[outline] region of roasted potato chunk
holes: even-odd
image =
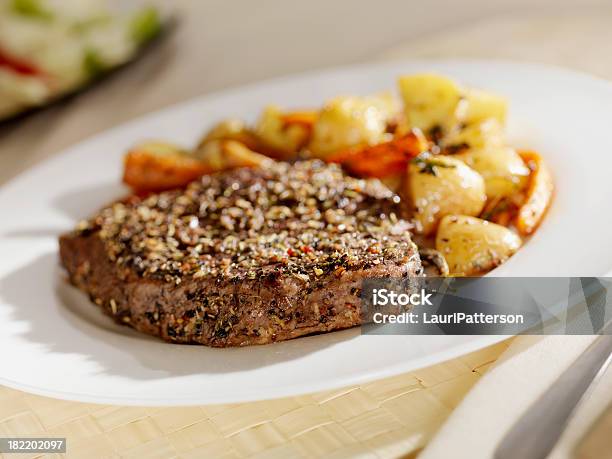
[[[323,159],[332,154],[353,147],[374,145],[389,140],[390,135],[386,133],[387,123],[395,118],[399,109],[394,99],[390,95],[386,95],[363,97],[339,97],[332,100],[325,105],[313,127],[312,138],[308,147],[313,156]]]
[[[314,124],[318,118],[318,111],[310,110],[303,110],[301,111],[293,111],[287,112],[282,115],[282,120],[286,127],[293,124],[301,125],[311,131]]]
[[[483,176],[486,184],[487,195],[490,199],[507,197],[523,189],[526,184],[529,170],[514,149],[506,146],[503,128],[497,118],[490,118],[481,122],[470,124],[454,132],[445,138],[443,142],[443,152],[450,154],[455,158],[460,159]]]
[[[428,235],[434,232],[440,219],[446,215],[459,213],[469,215],[479,215],[486,202],[485,184],[483,178],[475,171],[459,160],[451,157],[423,154],[413,160],[408,167],[407,188],[407,194],[410,198],[414,209],[413,217],[416,225],[416,231],[421,234]]]
[[[450,132],[462,117],[465,107],[462,88],[450,78],[432,74],[416,74],[418,75],[403,76],[398,79],[399,90],[403,100],[406,119],[408,124],[412,128],[418,128],[428,133],[435,129],[441,129],[443,133]]]
[[[267,153],[280,159],[290,159],[295,157],[301,148],[305,146],[309,140],[312,129],[302,122],[288,123],[285,115],[278,106],[271,105],[266,107],[256,125],[255,130],[255,134],[263,145]]]
[[[463,161],[470,167],[477,171],[484,179],[486,187],[486,194],[489,199],[508,197],[524,189],[527,183],[530,171],[521,158],[514,149],[503,146],[493,146],[483,149],[469,150],[463,153],[455,155],[454,157]]]
[[[256,167],[264,165],[274,160],[251,150],[241,143],[233,140],[214,140],[206,143],[199,148],[194,153],[194,157],[203,163],[213,172],[240,167]]]
[[[483,90],[470,89],[466,94],[466,98],[467,106],[463,115],[463,123],[469,125],[476,124],[489,119],[494,119],[502,125],[505,124],[507,113],[507,100],[500,96]]]
[[[447,135],[442,141],[443,152],[450,154],[455,154],[463,152],[467,150],[478,150],[488,148],[495,148],[504,146],[506,141],[503,126],[495,119],[490,119],[482,122],[470,124],[460,129],[457,129]]]
[[[257,151],[259,147],[259,143],[255,135],[247,126],[243,120],[234,118],[224,120],[212,127],[203,138],[198,146],[198,148],[211,141],[216,140],[234,140],[246,145],[249,149]]]
[[[482,274],[500,265],[515,253],[521,246],[522,242],[520,237],[510,230],[500,225],[470,216],[460,215],[447,215],[441,220],[436,237],[436,250],[442,253],[448,263],[450,274],[456,276],[468,276]]]

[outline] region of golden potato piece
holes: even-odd
[[[484,178],[486,187],[486,192],[488,199],[508,197],[524,189],[528,181],[530,171],[521,158],[514,149],[503,146],[493,146],[482,149],[469,150],[453,157],[461,160],[476,171]]]
[[[468,125],[472,124],[476,124],[489,119],[494,119],[502,125],[504,125],[506,120],[508,103],[505,98],[489,92],[475,89],[470,89],[466,94],[467,106],[464,115],[463,122]]]
[[[454,154],[469,150],[502,147],[505,143],[505,134],[502,125],[495,119],[490,119],[485,121],[468,125],[460,129],[457,129],[450,133],[443,139],[442,144],[445,153]]]
[[[234,140],[240,142],[252,150],[257,150],[259,146],[259,143],[254,134],[247,126],[243,120],[234,118],[230,118],[222,121],[213,126],[202,139],[198,147],[199,148],[208,142],[215,140]]]
[[[194,157],[203,163],[213,172],[240,167],[255,167],[262,166],[274,160],[251,150],[241,143],[233,140],[213,140],[204,144],[194,152]]]
[[[313,127],[312,137],[308,147],[314,156],[323,159],[332,154],[352,147],[374,145],[390,139],[386,133],[387,123],[395,117],[399,109],[394,99],[388,94],[378,96],[360,97],[338,97],[330,101],[325,105]]]
[[[426,235],[433,233],[440,219],[449,214],[455,214],[478,215],[482,210],[486,201],[485,184],[483,178],[475,171],[459,160],[448,156],[436,156],[424,154],[414,159],[408,167],[407,194],[411,199],[414,210],[414,218],[417,232]]]
[[[467,276],[485,273],[503,263],[517,251],[522,245],[521,237],[503,226],[470,216],[460,215],[447,215],[441,220],[436,237],[436,250],[440,251],[446,259],[451,274],[456,276],[463,275]]]
[[[444,132],[449,132],[462,117],[463,104],[461,102],[463,98],[461,86],[449,78],[433,74],[418,74],[416,75],[403,76],[398,79],[399,90],[403,100],[406,119],[408,124],[412,128],[418,128],[428,133],[435,128],[440,128]]]
[[[285,115],[278,106],[271,105],[266,107],[257,123],[255,130],[255,134],[264,146],[266,152],[281,159],[290,159],[296,156],[300,149],[305,146],[309,140],[311,132],[311,128],[303,123],[288,123]]]

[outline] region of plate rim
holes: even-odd
[[[251,391],[247,391],[236,396],[227,396],[215,397],[213,401],[208,397],[205,401],[183,398],[157,400],[149,397],[139,398],[131,396],[126,397],[90,395],[84,393],[49,390],[40,387],[18,383],[0,376],[0,385],[16,390],[47,397],[74,402],[88,403],[106,405],[115,405],[141,407],[182,407],[202,405],[216,405],[248,403],[314,394],[322,391],[339,389],[352,386],[356,386],[415,371],[443,364],[457,358],[495,345],[505,340],[513,339],[514,335],[483,335],[477,340],[470,341],[459,346],[410,360],[411,364],[398,363],[379,371],[358,376],[345,377],[352,382],[331,385],[321,382],[316,385],[310,384],[314,389],[306,391],[298,389],[289,390],[283,389],[275,391],[277,394],[272,397],[262,397]],[[422,364],[425,360],[430,360],[435,357],[436,363]],[[265,345],[267,346],[280,345],[284,342],[279,342]]]
[[[612,81],[599,76],[559,65],[522,60],[497,58],[416,58],[412,59],[395,58],[378,61],[366,61],[353,64],[322,67],[301,72],[297,71],[248,83],[233,85],[210,92],[206,92],[191,98],[169,104],[148,112],[138,115],[133,118],[105,129],[95,132],[80,140],[54,152],[49,156],[40,160],[0,185],[0,192],[14,184],[19,179],[37,170],[57,158],[68,154],[80,148],[85,144],[95,141],[99,137],[106,136],[119,130],[129,128],[165,112],[200,104],[208,103],[216,98],[224,98],[235,92],[250,91],[260,87],[276,84],[280,84],[297,79],[305,79],[324,74],[330,74],[340,72],[351,72],[374,67],[395,67],[399,65],[425,65],[429,64],[468,65],[483,65],[492,64],[512,67],[516,66],[529,68],[542,71],[550,71],[568,76],[590,79],[592,83],[605,86],[612,91]]]

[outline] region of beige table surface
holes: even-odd
[[[205,451],[207,456],[242,457],[258,454],[262,457],[296,457],[334,454],[338,457],[396,457],[418,451],[484,371],[508,345],[503,344],[432,368],[368,385],[272,402],[183,409],[146,409],[111,407],[58,401],[0,388],[0,436],[45,433],[70,436],[72,457],[202,457]],[[65,105],[39,115],[20,125],[0,131],[0,183],[77,141],[146,112],[206,92],[197,76],[206,74],[206,65],[198,60],[198,41],[204,37],[196,19],[188,16],[177,34],[154,55],[90,93]],[[414,57],[489,57],[531,60],[564,65],[612,78],[612,60],[608,59],[612,39],[611,10],[575,11],[557,16],[538,15],[506,17],[467,24],[413,40],[384,54],[383,58]],[[223,78],[213,71],[214,77],[208,89],[240,82],[236,77]]]
[[[326,457],[331,458],[384,458],[411,457],[424,447],[450,413],[510,343],[502,343],[442,364],[363,385],[275,400],[250,403],[173,408],[142,408],[110,406],[61,401],[0,387],[0,437],[66,437],[69,458],[154,458],[165,459],[218,458],[235,459],[248,457],[285,459]],[[32,455],[26,457],[61,457],[57,455]]]

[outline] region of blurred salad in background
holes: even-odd
[[[153,5],[141,5],[127,10],[123,1],[118,9],[118,3],[106,0],[0,0],[0,119],[7,118],[34,107],[43,105],[64,95],[75,91],[107,72],[131,60],[141,48],[160,33],[163,25],[161,12]]]

